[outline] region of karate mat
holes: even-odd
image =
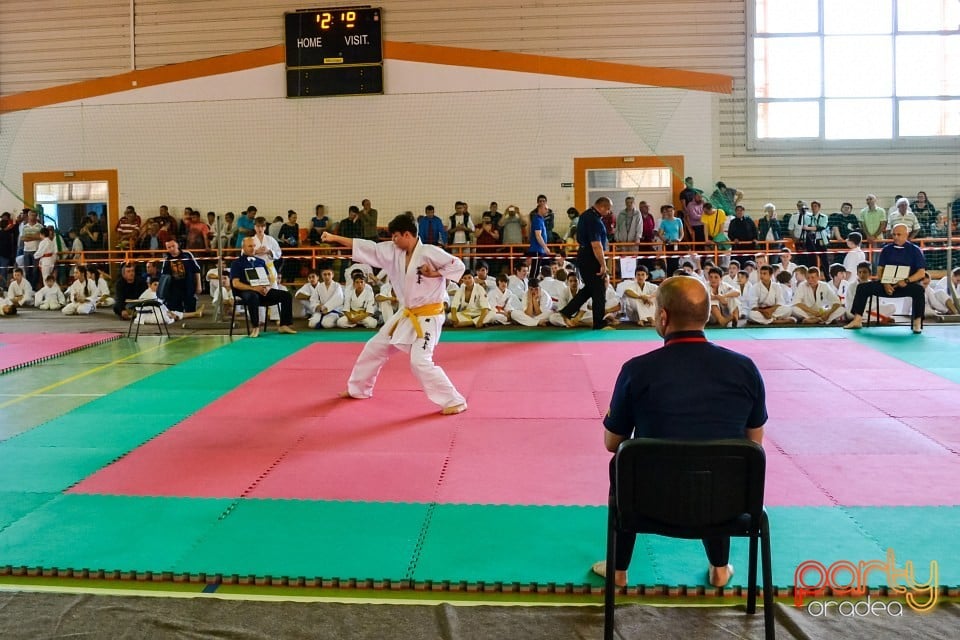
[[[49,333],[47,334],[10,334],[0,335],[0,374],[89,347],[119,338],[119,334],[111,333],[67,334]]]
[[[8,574],[31,572],[63,576],[102,572],[131,576],[164,576],[221,583],[266,582],[498,590],[573,591],[600,587],[587,568],[604,554],[606,462],[600,421],[621,363],[660,344],[651,331],[542,331],[447,331],[436,356],[471,405],[466,414],[442,417],[419,390],[400,353],[386,365],[371,401],[336,399],[367,333],[318,332],[210,343],[192,357],[171,341],[180,356],[162,364],[163,340],[152,355],[140,356],[149,374],[1,442],[0,567]],[[922,580],[931,561],[939,562],[939,585],[960,586],[960,556],[947,534],[960,524],[960,396],[957,392],[960,343],[931,332],[904,340],[889,333],[760,329],[712,332],[709,338],[754,358],[768,383],[767,502],[771,514],[775,584],[792,586],[797,565],[811,559],[822,562],[883,560],[892,548],[899,563],[913,561]],[[630,576],[632,585],[703,589],[705,559],[698,543],[645,536],[638,544]],[[734,540],[732,562],[740,568],[732,584],[744,583],[747,545]],[[936,354],[937,372],[925,371],[920,353]],[[691,384],[705,384],[714,372],[691,372]]]

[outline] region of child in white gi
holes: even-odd
[[[435,245],[424,245],[418,238],[416,220],[404,214],[393,219],[387,227],[392,240],[376,243],[368,240],[348,238],[324,232],[321,241],[352,247],[354,260],[374,265],[384,270],[389,278],[400,304],[400,309],[391,322],[384,325],[366,344],[351,372],[343,397],[368,398],[372,396],[375,382],[381,369],[391,354],[391,348],[398,348],[408,354],[412,371],[431,401],[440,407],[444,415],[458,414],[468,409],[464,397],[456,390],[443,370],[433,362],[433,352],[439,340],[444,320],[443,303],[446,280],[458,281],[465,269],[463,262]]]
[[[505,274],[499,274],[496,279],[496,287],[488,292],[488,301],[491,307],[491,312],[485,317],[485,324],[495,324],[506,325],[510,323],[512,313],[520,308],[520,301],[508,287],[509,279]]]
[[[35,300],[35,304],[38,309],[47,310],[59,310],[67,303],[63,292],[52,275],[47,275],[45,279],[45,286],[36,293]]]
[[[377,326],[375,297],[371,286],[366,283],[365,277],[361,274],[354,274],[353,279],[353,286],[347,290],[344,299],[343,314],[337,321],[337,326],[341,328],[353,328],[359,325],[369,329],[375,329]]]
[[[24,272],[22,268],[18,267],[13,270],[13,276],[8,287],[6,298],[14,307],[21,307],[32,306],[34,301],[35,295],[34,289],[28,280],[24,276]]]
[[[344,292],[341,284],[333,280],[333,269],[326,268],[321,271],[321,280],[316,289],[318,298],[316,306],[308,321],[309,328],[332,328],[337,326],[337,322],[343,314]]]
[[[61,310],[64,315],[85,315],[93,313],[96,307],[96,297],[98,290],[95,283],[88,277],[86,267],[78,266],[76,272],[76,277],[72,284],[68,287],[66,295],[68,302]]]
[[[483,325],[485,317],[490,311],[490,305],[484,288],[476,284],[471,270],[466,270],[461,279],[462,283],[453,297],[448,318],[453,327],[464,327],[473,326],[480,329]]]
[[[621,300],[625,314],[627,320],[643,327],[646,323],[653,327],[653,319],[655,311],[655,302],[658,286],[648,281],[649,275],[647,267],[643,265],[637,265],[634,279],[621,281],[617,292]]]

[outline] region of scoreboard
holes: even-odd
[[[361,7],[340,7],[328,9],[309,9],[285,14],[285,37],[287,88],[287,97],[296,97],[373,94],[383,94],[383,69],[381,8]]]

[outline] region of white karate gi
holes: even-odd
[[[103,308],[113,307],[115,299],[110,296],[109,284],[105,278],[101,277],[95,282],[88,277],[88,282],[92,282],[94,289],[94,294],[93,296],[96,306]]]
[[[771,281],[769,288],[764,286],[761,282],[751,286],[750,293],[751,308],[747,316],[749,322],[764,325],[769,325],[775,320],[791,317],[793,309],[785,301],[783,293],[783,287],[778,283]],[[766,318],[759,310],[775,306],[777,306],[770,318]]]
[[[523,295],[519,308],[512,313],[512,318],[517,324],[530,327],[536,327],[543,320],[548,321],[550,316],[553,311],[552,306],[552,301],[548,293],[539,287],[533,290],[529,289]],[[539,297],[540,312],[537,316],[532,316],[526,313],[528,302],[532,293]]]
[[[488,301],[491,306],[491,312],[485,317],[484,324],[497,324],[506,325],[510,323],[511,314],[519,309],[520,301],[509,289],[500,292],[499,286],[489,291],[487,295]]]
[[[484,310],[489,310],[490,306],[485,289],[481,286],[476,284],[473,285],[470,297],[466,299],[466,286],[461,284],[451,302],[451,315],[448,316],[452,322],[452,312],[456,311],[459,321],[465,320],[476,321]]]
[[[296,291],[294,298],[301,306],[302,310],[302,317],[308,318],[314,314],[316,308],[319,303],[319,297],[318,290],[320,282],[316,287],[308,282]],[[307,296],[305,299],[297,297],[302,295]]]
[[[36,293],[35,300],[35,304],[36,308],[44,310],[59,310],[67,303],[63,292],[57,284],[50,286],[45,286]]]
[[[924,315],[927,317],[935,317],[941,314],[949,314],[950,310],[946,305],[946,301],[949,297],[945,291],[938,290],[931,284],[924,288],[925,294],[925,306]]]
[[[88,278],[82,281],[78,279],[73,282],[67,290],[67,297],[69,301],[61,310],[64,315],[84,315],[93,313],[95,310],[95,302],[98,289],[93,281]]]
[[[42,238],[34,255],[41,272],[41,282],[45,281],[47,276],[52,274],[57,261],[57,246],[55,240],[51,238]]]
[[[344,301],[343,287],[338,282],[332,281],[329,287],[321,280],[317,288],[318,300],[313,312],[308,321],[308,326],[313,329],[320,327],[329,329],[335,327],[342,314]]]
[[[557,309],[563,309],[570,303],[575,294],[567,285],[560,294],[557,303]],[[564,327],[568,326],[566,323],[567,318],[557,311],[554,311],[549,318],[549,324],[560,327]],[[590,300],[583,303],[576,313],[583,311],[586,318],[589,308]],[[580,324],[588,324],[592,325],[592,322],[586,323],[581,319]]]
[[[342,328],[351,328],[355,327],[359,324],[368,329],[373,329],[377,327],[377,320],[375,315],[377,306],[375,300],[375,296],[372,287],[368,284],[364,284],[363,290],[358,294],[353,286],[348,287],[344,296],[344,300],[343,307],[344,311],[365,311],[368,315],[357,323],[349,320],[346,315],[339,317],[336,322],[337,327]]]
[[[10,280],[6,297],[8,300],[13,301],[18,297],[22,297],[18,304],[23,307],[32,306],[35,298],[35,293],[31,283],[24,278],[19,283],[15,280]]]
[[[636,279],[622,281],[618,286],[617,292],[621,301],[623,311],[628,321],[635,322],[644,321],[652,319],[655,313],[655,300],[652,299],[648,302],[625,295],[628,290],[638,295],[655,296],[658,289],[657,285],[647,281],[641,286]]]
[[[392,288],[388,280],[382,284],[377,296],[386,299],[377,301],[381,321],[385,323],[389,322],[397,312],[397,303],[390,299],[393,297]]]
[[[406,252],[391,241],[377,243],[367,240],[353,239],[353,257],[355,261],[367,263],[384,270],[389,278],[400,306],[398,312],[390,323],[385,323],[373,338],[367,342],[354,367],[347,384],[347,393],[356,398],[371,398],[379,371],[391,354],[391,348],[397,348],[409,354],[411,370],[430,400],[442,408],[455,407],[465,403],[465,399],[455,388],[441,367],[433,362],[433,352],[440,338],[444,317],[443,311],[432,315],[414,315],[414,311],[428,306],[443,304],[446,280],[459,281],[465,269],[463,262],[438,247],[418,241],[408,263]],[[418,274],[418,268],[426,263],[441,273],[442,277],[426,277]]]
[[[802,304],[811,308],[827,309],[835,304],[840,304],[840,300],[836,293],[824,282],[819,282],[815,291],[810,287],[808,283],[804,282],[799,285],[793,301],[793,314],[800,319],[806,319],[812,316],[795,305]],[[828,324],[832,323],[846,314],[842,304],[823,321]]]
[[[520,278],[512,274],[508,276],[508,289],[520,300],[522,300],[528,289],[528,280]]]

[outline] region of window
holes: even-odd
[[[752,44],[749,61],[751,136],[758,144],[777,140],[842,141],[888,140],[910,137],[946,138],[960,135],[960,35],[960,0],[752,0]]]

